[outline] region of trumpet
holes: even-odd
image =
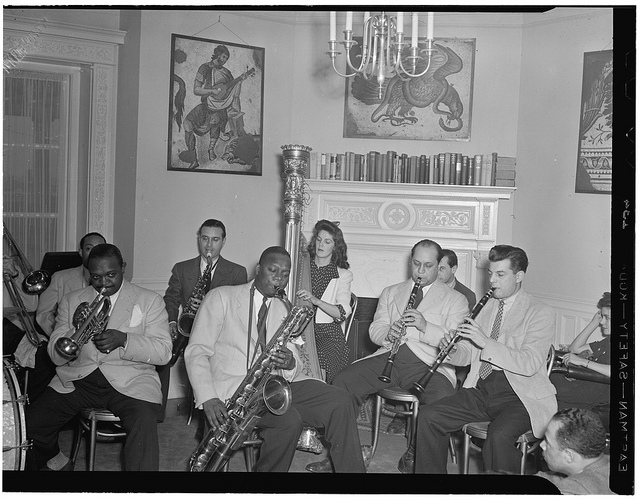
[[[91,304],[84,302],[79,305],[74,314],[73,324],[77,327],[71,337],[62,337],[57,340],[54,347],[57,353],[62,357],[68,360],[72,360],[78,357],[83,346],[94,336],[103,332],[106,328],[109,317],[109,307],[106,303],[107,297],[103,295],[107,288],[102,288]]]
[[[22,290],[29,295],[37,295],[43,292],[51,283],[51,276],[46,270],[33,270],[33,268],[13,238],[7,227],[3,223],[3,237],[7,242],[10,249],[10,255],[16,255],[18,258],[18,263],[25,277],[22,283]]]
[[[424,392],[426,386],[439,367],[444,361],[455,344],[462,338],[457,331],[447,345],[442,348],[438,354],[432,366],[428,368],[427,373],[418,381],[413,384],[416,389],[420,392]],[[468,323],[468,319],[474,319],[492,296],[495,289],[491,287],[475,306],[462,323]]]
[[[402,338],[406,335],[406,324],[402,322],[401,332],[394,339],[389,356],[383,370],[382,374],[378,377],[380,381],[387,383],[391,381],[390,377],[395,358],[400,347]],[[417,293],[421,285],[421,278],[417,278],[404,311],[413,308]]]

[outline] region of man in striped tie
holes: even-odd
[[[456,366],[470,365],[470,371],[461,389],[454,395],[420,408],[416,444],[416,473],[447,473],[448,434],[460,430],[467,422],[490,421],[482,452],[485,471],[516,473],[520,471],[521,454],[515,443],[520,435],[530,430],[539,438],[543,437],[545,429],[557,409],[555,390],[547,375],[547,355],[555,334],[555,314],[551,309],[522,290],[522,285],[528,265],[527,255],[522,249],[507,245],[496,245],[489,251],[489,283],[494,290],[493,299],[481,311],[476,318],[460,325],[457,331],[462,338],[452,349],[447,361]],[[442,341],[441,348],[448,344],[454,332],[449,332]]]

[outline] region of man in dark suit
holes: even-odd
[[[157,414],[162,399],[160,382],[155,366],[166,364],[171,357],[171,342],[166,311],[161,297],[156,293],[130,283],[124,279],[125,264],[118,248],[109,244],[98,244],[91,250],[88,265],[91,286],[66,294],[59,305],[55,328],[48,345],[48,354],[56,365],[56,375],[40,397],[26,408],[27,436],[34,444],[28,452],[27,467],[31,470],[72,470],[73,464],[61,451],[58,444],[58,432],[84,407],[106,408],[120,418],[127,435],[124,448],[125,469],[136,471],[157,471],[159,467],[159,446],[157,430]],[[99,311],[107,311],[105,328],[98,328],[92,331],[92,339],[82,347],[75,359],[63,355],[55,348],[59,339],[71,337],[82,322],[82,314],[103,289],[104,302]]]
[[[455,278],[455,274],[458,268],[458,259],[456,253],[449,249],[443,249],[443,257],[439,263],[438,274],[438,279],[450,287],[464,295],[468,302],[469,306],[469,311],[471,311],[475,305],[476,301],[476,296],[474,292],[461,283]]]
[[[226,242],[226,227],[221,221],[214,219],[206,219],[197,231],[197,244],[199,253],[197,257],[177,263],[173,266],[167,289],[164,296],[174,350],[180,335],[177,324],[181,309],[183,312],[190,302],[190,298],[194,289],[201,278],[208,265],[212,266],[204,294],[218,286],[244,284],[248,281],[246,268],[223,258],[220,254]],[[171,364],[158,370],[163,383],[163,393],[168,390]],[[197,300],[191,301],[191,305],[196,305],[196,311],[203,296]],[[173,363],[177,359],[174,352]]]

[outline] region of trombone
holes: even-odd
[[[49,285],[51,281],[51,277],[49,273],[43,270],[32,271],[33,269],[11,235],[7,228],[3,224],[3,237],[9,247],[9,256],[17,256],[19,261],[18,263],[25,277],[21,285],[22,290],[29,295],[34,295],[42,293]],[[39,347],[41,343],[32,317],[27,310],[19,290],[15,277],[3,272],[3,280],[13,306],[28,339],[34,346]]]

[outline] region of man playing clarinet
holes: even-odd
[[[548,377],[546,367],[548,353],[555,333],[555,315],[551,309],[522,290],[522,284],[528,265],[527,255],[522,249],[507,245],[496,245],[489,252],[489,282],[494,291],[493,297],[477,316],[458,326],[457,332],[462,338],[450,351],[449,362],[457,366],[472,365],[463,386],[456,394],[420,408],[418,419],[415,473],[447,474],[448,434],[458,430],[468,422],[490,421],[482,452],[485,471],[519,473],[521,454],[515,443],[519,436],[531,429],[537,438],[543,438],[545,428],[557,409],[555,390]],[[448,332],[440,347],[446,348],[455,332]]]
[[[458,325],[468,313],[468,303],[464,296],[437,279],[439,262],[442,257],[442,249],[436,242],[427,239],[417,242],[411,251],[410,264],[411,278],[386,288],[382,291],[369,333],[372,341],[382,347],[371,356],[350,365],[337,374],[332,383],[347,390],[360,406],[368,396],[386,388],[398,386],[406,390],[413,388],[413,383],[423,376],[437,356],[439,344],[446,332]],[[433,378],[429,388],[420,395],[422,404],[430,403],[455,392],[456,376],[452,366],[443,363]],[[399,345],[387,382],[380,380],[388,360],[392,345],[399,337]],[[413,450],[411,446],[400,460],[399,469],[408,472],[413,472]],[[328,458],[321,462],[306,467],[314,472],[326,472],[332,466]],[[419,281],[419,285],[412,306],[407,308],[412,291]]]

